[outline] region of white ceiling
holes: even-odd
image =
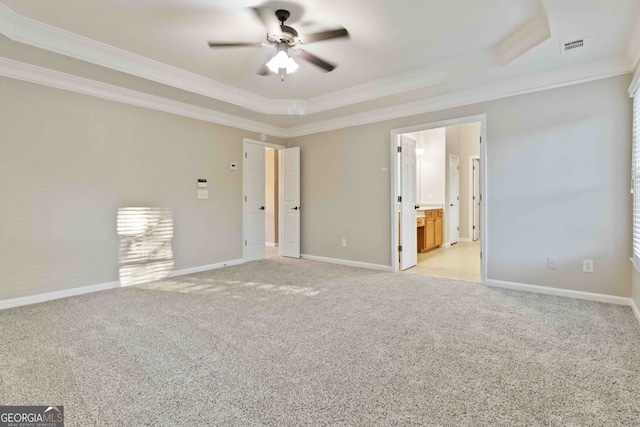
[[[171,98],[184,103],[203,106],[202,97],[212,99],[209,109],[249,120],[287,128],[304,126],[412,103],[442,100],[449,96],[487,89],[515,92],[632,72],[640,53],[640,2],[633,0],[312,0],[290,2],[251,0],[124,0],[0,0],[0,33],[12,40],[0,41],[0,56],[52,69],[47,63],[70,61],[76,64],[57,71],[105,82],[114,81],[113,72],[130,76],[129,89],[170,98],[165,92],[142,83],[139,79],[174,88],[185,93]],[[275,76],[257,77],[256,70],[274,53],[273,48],[253,48],[209,49],[207,41],[264,42],[265,30],[249,8],[257,6],[288,9],[293,14],[287,23],[298,30],[304,42],[304,34],[342,25],[350,31],[350,38],[313,43],[304,49],[340,66],[328,74],[297,58],[301,68],[282,82]],[[559,46],[562,42],[587,36],[587,47],[570,54],[561,54]],[[104,68],[104,73],[89,73],[89,66]],[[52,61],[47,55],[63,58]]]

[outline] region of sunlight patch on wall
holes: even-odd
[[[171,242],[173,235],[172,211],[168,208],[138,207],[118,208],[117,221],[117,231],[120,238],[119,253],[119,271],[120,281],[123,286],[127,286],[161,279],[167,277],[173,268],[174,263]]]

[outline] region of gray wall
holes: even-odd
[[[242,202],[242,137],[257,139],[258,135],[254,133],[0,77],[0,260],[0,300],[104,283],[118,280],[118,240],[115,229],[117,208],[125,206],[159,206],[172,208],[174,218],[174,234],[173,245],[176,270],[242,258]],[[196,199],[196,181],[199,177],[208,179],[209,200]],[[231,161],[239,162],[239,171],[230,171],[228,165]]]
[[[390,130],[398,128],[486,113],[487,122],[488,230],[488,278],[492,279],[621,296],[630,296],[631,201],[629,194],[631,135],[631,101],[627,93],[631,75],[612,78],[404,118],[290,139],[287,145],[302,147],[302,253],[306,254],[386,265],[390,265],[391,228],[390,223]],[[582,273],[582,258],[594,259],[594,274]],[[558,259],[558,270],[546,269],[549,255]],[[349,239],[348,248],[340,248],[338,242],[343,236]]]

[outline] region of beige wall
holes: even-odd
[[[418,157],[418,168],[421,178],[419,199],[419,203],[433,205],[444,205],[445,187],[445,128],[437,128],[419,132],[420,140],[424,153]]]
[[[491,279],[622,296],[630,296],[631,201],[628,192],[630,171],[631,123],[631,101],[627,92],[631,75],[623,76],[409,117],[289,139],[288,146],[302,146],[302,253],[320,256],[386,265],[391,264],[390,174],[390,130],[479,114],[487,114],[487,176],[488,242],[488,278]],[[582,273],[583,258],[594,259],[596,269],[593,274]],[[558,259],[558,270],[546,269],[549,255]],[[340,237],[350,238],[348,248],[339,248]]]
[[[265,241],[269,243],[278,244],[278,151],[271,148],[266,148],[265,155]]]
[[[631,296],[631,207],[628,193],[631,102],[626,92],[630,79],[629,75],[404,118],[290,139],[288,146],[301,146],[302,190],[302,253],[390,266],[391,251],[390,188],[390,130],[483,113],[487,114],[488,242],[488,278],[621,296]],[[115,228],[116,209],[122,206],[165,206],[173,209],[175,226],[174,253],[176,270],[241,258],[242,171],[229,171],[229,161],[241,163],[242,137],[258,138],[254,133],[3,78],[0,82],[0,148],[0,260],[0,300],[117,280],[118,243]],[[196,179],[209,179],[210,200],[196,200]],[[595,260],[594,274],[581,273],[583,257]],[[547,256],[558,258],[558,270],[546,269]],[[342,237],[348,240],[347,248],[339,247]]]
[[[0,300],[114,281],[118,280],[118,240],[115,229],[117,208],[125,206],[159,206],[172,208],[174,220],[173,250],[176,270],[242,258],[242,218],[242,138],[259,138],[255,133],[9,79],[0,78],[0,201]],[[209,200],[197,200],[196,181],[199,177],[208,179]],[[241,165],[237,171],[229,171],[229,161]]]

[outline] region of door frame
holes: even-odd
[[[469,198],[468,202],[469,210],[469,224],[468,229],[470,232],[469,242],[474,242],[474,234],[473,223],[475,207],[474,206],[474,195],[473,193],[474,183],[473,164],[475,160],[481,161],[481,156],[477,155],[469,156],[469,170]]]
[[[246,144],[248,143],[265,147],[272,148],[279,150],[286,148],[286,146],[255,140],[248,138],[243,138],[242,151],[242,190],[240,199],[242,204],[242,238],[240,243],[242,248],[242,259],[246,261],[246,257],[244,241],[246,240],[246,214],[247,216],[246,207],[246,203],[244,202],[245,190],[247,178],[246,173],[244,153],[246,149]],[[280,225],[281,221],[281,213],[279,210],[278,221]],[[282,185],[278,176],[278,186]],[[278,156],[278,162],[281,162],[281,156]],[[280,192],[278,203],[280,204]],[[280,228],[279,233],[280,235]],[[279,253],[280,255],[280,248]]]
[[[480,237],[481,245],[481,283],[485,284],[487,280],[487,267],[489,255],[487,248],[489,236],[487,224],[487,202],[488,198],[487,185],[487,141],[486,132],[487,124],[486,113],[469,116],[434,122],[420,124],[409,127],[393,129],[390,132],[390,169],[391,195],[389,209],[390,215],[391,237],[390,253],[392,272],[399,272],[398,251],[398,236],[397,201],[398,193],[397,189],[398,181],[397,150],[399,135],[403,134],[456,125],[475,122],[481,122],[480,166],[481,218],[481,227],[482,233]]]

